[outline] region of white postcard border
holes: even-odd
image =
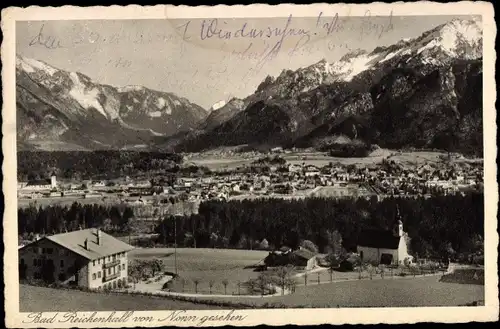
[[[49,7],[8,8],[2,11],[2,27],[4,38],[1,49],[3,90],[2,127],[3,138],[2,147],[4,158],[3,168],[4,218],[4,271],[6,327],[104,327],[122,327],[170,325],[181,326],[207,326],[224,325],[245,326],[263,324],[272,325],[295,324],[364,324],[387,323],[444,322],[492,321],[498,319],[498,299],[497,248],[498,244],[497,221],[498,186],[496,180],[496,112],[495,107],[496,93],[494,73],[496,55],[494,49],[496,30],[493,5],[485,2],[437,3],[429,2],[399,3],[346,4],[284,5],[272,6],[261,4],[247,6],[208,6],[196,7],[163,5],[144,7],[139,6],[81,7],[66,6],[57,8]],[[17,238],[16,125],[15,76],[15,22],[25,20],[98,19],[154,19],[225,17],[249,17],[316,16],[320,11],[362,17],[369,10],[372,16],[381,15],[410,15],[415,16],[447,14],[482,15],[483,27],[484,68],[483,73],[484,180],[485,184],[485,297],[485,306],[473,307],[368,308],[296,309],[235,310],[232,314],[246,316],[241,322],[216,321],[194,322],[157,321],[169,316],[172,311],[133,311],[133,317],[152,316],[155,322],[142,321],[138,323],[133,321],[97,323],[70,323],[58,322],[67,312],[54,313],[44,312],[44,317],[56,316],[53,323],[39,324],[29,323],[28,313],[19,313],[19,306]],[[190,311],[186,314],[198,317],[220,315],[226,315],[229,311],[214,310],[210,311]],[[98,312],[100,317],[108,316],[111,312]],[[93,312],[81,312],[79,316],[90,316]],[[117,312],[116,317],[126,312]]]

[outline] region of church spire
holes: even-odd
[[[396,216],[393,230],[393,234],[398,237],[404,236],[403,235],[403,224],[401,218],[399,207],[400,206],[396,205]]]

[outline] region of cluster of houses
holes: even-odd
[[[398,217],[393,225],[393,229],[388,231],[382,230],[368,229],[361,232],[358,238],[357,249],[357,253],[352,254],[341,261],[338,266],[346,270],[352,270],[357,265],[356,260],[366,263],[378,265],[381,264],[390,266],[409,265],[413,264],[413,257],[408,252],[408,236],[403,229],[403,223]],[[279,250],[271,251],[264,260],[264,267],[271,267],[292,265],[295,267],[308,271],[320,266],[322,256],[308,249],[301,247],[294,251],[284,245]]]
[[[166,183],[157,183],[153,180],[125,178],[119,181],[103,181],[103,180],[61,184],[53,174],[50,179],[18,183],[18,194],[20,198],[28,198],[75,196],[85,198],[115,195],[122,197],[136,197],[158,195],[174,196],[184,194],[189,201],[197,202],[212,199],[228,200],[234,197],[277,196],[319,196],[339,198],[343,197],[402,196],[444,194],[460,193],[472,188],[477,188],[483,182],[483,172],[482,163],[463,163],[446,168],[442,163],[432,166],[428,163],[410,169],[396,163],[388,163],[364,165],[350,165],[330,164],[320,167],[311,164],[285,163],[268,165],[256,164],[257,167],[265,166],[266,170],[249,170],[249,167],[240,167],[228,172],[213,172],[209,174],[179,177]]]

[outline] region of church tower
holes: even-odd
[[[399,207],[397,207],[397,211],[395,224],[393,228],[393,232],[394,236],[398,237],[402,237],[404,233],[403,228],[403,224],[401,220],[400,212],[399,211]]]
[[[51,188],[53,188],[53,189],[57,187],[57,179],[55,173],[52,173],[51,178]]]

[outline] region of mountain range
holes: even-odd
[[[29,145],[40,148],[74,147],[88,149],[113,148],[122,148],[142,146],[149,146],[155,137],[172,135],[180,131],[192,128],[205,119],[208,114],[203,108],[171,93],[152,90],[141,86],[115,87],[97,83],[87,76],[78,72],[69,72],[58,69],[41,61],[27,58],[17,55],[16,60],[16,88],[18,144],[25,147]]]
[[[358,143],[393,148],[410,147],[454,150],[466,153],[482,153],[482,27],[480,21],[455,19],[426,32],[415,38],[402,40],[390,46],[377,48],[372,51],[357,50],[347,54],[334,64],[324,60],[297,70],[283,70],[278,77],[267,76],[257,87],[255,92],[244,98],[218,102],[208,111],[177,96],[140,87],[117,88],[95,83],[84,75],[57,70],[43,63],[19,57],[17,66],[18,138],[23,142],[44,139],[62,140],[91,148],[103,144],[110,148],[138,144],[181,152],[194,152],[222,146],[248,145],[254,147],[272,147],[276,146],[326,149],[339,143]]]

